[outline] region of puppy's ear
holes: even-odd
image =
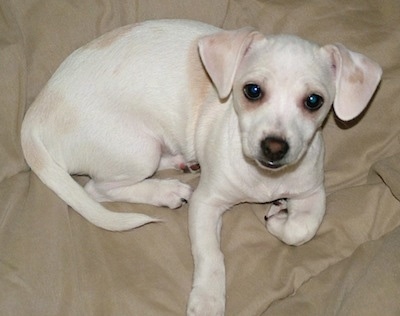
[[[253,41],[256,38],[260,39],[265,37],[260,33],[255,31],[251,28],[244,28],[234,31],[223,31],[201,38],[198,43],[199,51],[202,62],[204,66],[215,86],[221,99],[228,97],[231,91],[236,71],[243,57]]]
[[[368,104],[378,85],[381,79],[382,69],[377,63],[362,55],[349,50],[341,44],[322,46],[323,52],[327,54],[336,79],[336,95],[334,101],[334,109],[336,114],[341,120],[346,121],[352,120],[362,112]]]

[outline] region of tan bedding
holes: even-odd
[[[290,247],[278,241],[265,230],[263,217],[267,206],[246,204],[235,207],[223,216],[222,243],[227,272],[227,315],[400,315],[400,4],[399,0],[367,1],[226,0],[184,0],[68,0],[46,1],[0,0],[0,315],[184,315],[186,302],[190,291],[193,268],[187,229],[187,207],[175,210],[122,203],[108,203],[107,207],[115,211],[136,211],[163,218],[165,223],[152,224],[124,233],[107,232],[93,226],[68,207],[31,172],[24,161],[20,145],[20,127],[25,112],[35,97],[63,59],[75,49],[101,34],[116,27],[148,19],[165,18],[182,18],[195,19],[229,29],[250,25],[266,33],[294,33],[322,44],[338,42],[377,61],[384,69],[383,79],[375,98],[360,120],[344,124],[330,114],[323,131],[326,143],[326,183],[328,195],[327,214],[317,236],[307,244],[299,247]],[[159,176],[175,176],[195,186],[199,175],[167,171]]]

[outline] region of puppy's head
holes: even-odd
[[[273,170],[296,163],[303,157],[316,133],[330,110],[332,104],[338,117],[343,120],[351,120],[361,113],[371,98],[380,80],[382,71],[379,65],[362,55],[350,51],[340,44],[321,47],[294,36],[283,35],[266,38],[254,30],[246,28],[236,31],[225,31],[202,38],[199,43],[199,50],[202,61],[222,100],[232,95],[233,105],[238,116],[243,152],[249,158],[256,161],[261,167]]]

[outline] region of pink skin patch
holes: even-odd
[[[194,162],[189,162],[188,164],[182,163],[178,167],[186,173],[194,173],[200,171],[200,165],[198,163]]]

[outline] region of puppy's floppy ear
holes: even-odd
[[[198,43],[199,51],[202,62],[204,66],[215,86],[221,99],[228,97],[231,91],[236,71],[243,57],[253,41],[257,37],[258,39],[265,38],[262,34],[249,27],[233,31],[223,31],[201,38]]]
[[[378,85],[381,79],[382,69],[377,63],[362,55],[349,50],[341,44],[322,46],[323,52],[327,54],[336,79],[336,94],[334,102],[334,109],[336,114],[341,120],[346,121],[352,120],[362,112],[368,104]]]

